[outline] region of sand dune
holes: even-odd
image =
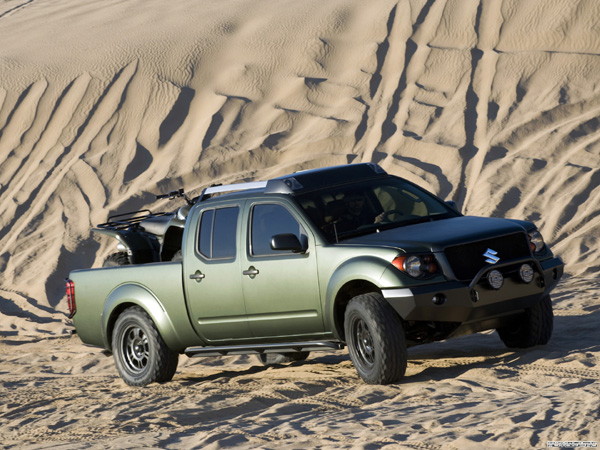
[[[301,169],[368,160],[458,203],[465,213],[535,220],[551,247],[566,261],[569,278],[562,287],[561,314],[568,318],[549,348],[528,354],[496,353],[476,343],[466,345],[468,355],[439,360],[440,346],[417,351],[413,373],[430,354],[432,367],[417,374],[419,389],[432,390],[441,379],[449,399],[467,390],[469,401],[491,411],[508,405],[513,418],[490,418],[481,423],[471,411],[452,413],[448,400],[430,400],[445,411],[445,419],[469,430],[489,424],[505,431],[493,440],[500,448],[525,448],[510,441],[512,431],[538,447],[546,437],[575,438],[579,428],[598,440],[598,430],[569,410],[566,392],[574,389],[582,398],[574,403],[587,411],[586,395],[596,394],[598,345],[561,344],[571,328],[592,319],[599,298],[594,281],[600,269],[600,82],[600,38],[597,27],[600,2],[556,0],[542,2],[457,0],[298,1],[145,1],[5,0],[0,9],[0,337],[17,345],[3,344],[2,374],[17,371],[49,372],[48,378],[7,378],[2,383],[4,393],[22,387],[11,402],[20,403],[40,383],[46,389],[58,377],[62,386],[74,378],[88,387],[73,388],[70,394],[90,396],[98,383],[109,398],[137,395],[115,381],[110,364],[63,336],[72,328],[66,317],[63,280],[71,269],[98,266],[115,244],[90,234],[90,228],[115,213],[144,208],[171,210],[178,204],[155,200],[154,195],[182,187],[194,195],[210,183],[264,179]],[[233,436],[232,443],[264,445],[281,437],[291,443],[300,435],[324,436],[337,426],[330,418],[325,426],[311,420],[310,431],[299,424],[312,404],[294,400],[326,393],[317,411],[355,411],[334,416],[341,420],[376,417],[359,431],[337,429],[338,438],[324,444],[332,448],[362,446],[375,434],[382,436],[382,445],[401,435],[415,440],[408,448],[440,448],[449,426],[428,411],[418,429],[391,413],[402,397],[419,404],[423,396],[412,384],[379,390],[357,385],[346,358],[328,357],[335,370],[315,359],[303,380],[299,366],[276,373],[273,389],[270,371],[257,372],[243,359],[221,362],[238,382],[230,395],[241,402],[270,404],[266,409],[241,408],[247,418],[229,414],[236,404],[227,402],[215,386],[225,382],[211,366],[188,364],[174,385],[151,388],[155,398],[182,398],[197,390],[194,402],[210,400],[223,406],[222,423],[248,423],[260,409],[263,421],[250,427],[250,434],[264,436],[256,442]],[[57,413],[61,406],[43,399],[30,407],[42,414],[48,403],[53,421],[69,429],[70,436],[54,433],[50,422],[37,434],[16,419],[15,405],[5,404],[0,411],[0,431],[5,443],[26,438],[34,447],[55,439],[95,441],[103,434],[112,447],[125,446],[127,432],[142,433],[134,446],[166,444],[193,447],[199,434],[203,445],[217,447],[231,442],[179,414],[172,423],[180,442],[161,437],[161,417],[133,419],[130,428],[84,424]],[[110,420],[124,418],[123,413],[81,408],[70,412]],[[459,449],[482,438],[452,427]],[[300,418],[294,425],[276,424],[272,436],[266,432],[280,412]],[[270,392],[256,401],[244,396],[243,384]],[[334,398],[348,397],[345,382],[358,390],[353,404],[341,404]],[[545,372],[555,359],[569,369],[551,374]],[[570,429],[555,428],[562,419],[575,421]],[[56,348],[65,344],[83,353],[63,353]],[[56,353],[59,363],[46,356],[32,356],[44,351]],[[208,374],[210,389],[194,386]],[[53,338],[45,344],[22,343],[46,337]],[[501,379],[507,390],[492,391]],[[590,309],[580,309],[579,294]],[[489,380],[476,385],[480,372]],[[427,431],[439,438],[420,438]],[[486,391],[498,396],[484,401]],[[405,403],[403,414],[414,413]],[[52,371],[65,371],[64,380]]]
[[[418,2],[302,2],[210,3],[202,7],[181,1],[176,7],[158,2],[114,2],[108,5],[62,1],[50,7],[42,2],[5,2],[0,24],[3,39],[0,95],[1,219],[0,250],[4,298],[19,298],[26,314],[63,319],[36,306],[64,309],[62,279],[71,268],[96,265],[109,250],[107,242],[94,240],[88,229],[112,213],[149,206],[162,210],[176,205],[154,202],[153,194],[183,187],[193,193],[210,183],[266,178],[299,169],[349,162],[376,161],[388,170],[426,186],[443,197],[455,199],[468,214],[506,216],[534,220],[567,263],[571,275],[597,273],[599,176],[597,75],[599,39],[593,39],[596,3],[555,2],[543,8],[517,2],[436,1]]]

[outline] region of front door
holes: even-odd
[[[242,267],[242,284],[250,328],[255,338],[282,336],[308,336],[322,334],[324,329],[318,282],[316,254],[313,238],[306,233],[305,229],[293,213],[281,203],[256,203],[250,209],[247,246]],[[293,233],[309,249],[303,253],[293,253],[289,251],[279,251],[271,249],[271,239],[275,234]]]
[[[195,216],[195,224],[190,222],[190,232],[195,232],[195,237],[188,236],[186,252],[184,256],[184,282],[192,323],[199,335],[209,342],[223,342],[244,339],[252,336],[248,325],[241,282],[241,267],[237,249],[241,227],[239,222],[240,210],[239,204],[224,207],[204,209],[200,214]]]

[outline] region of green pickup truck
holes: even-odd
[[[368,163],[347,165],[299,172],[267,181],[206,188],[199,197],[189,200],[181,190],[170,195],[186,197],[187,205],[172,213],[138,212],[127,217],[115,216],[94,230],[117,238],[119,252],[109,256],[103,268],[72,271],[67,281],[67,298],[71,317],[81,341],[112,352],[119,374],[129,386],[168,381],[175,374],[180,353],[191,357],[233,354],[256,354],[264,365],[306,360],[310,351],[338,350],[348,346],[350,357],[361,379],[370,384],[394,383],[403,377],[407,364],[407,347],[495,328],[506,346],[524,348],[548,343],[553,329],[552,303],[549,294],[563,274],[563,262],[553,255],[533,223],[515,220],[462,216],[453,203],[443,201],[409,181],[387,174],[380,166]]]

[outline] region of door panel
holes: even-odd
[[[324,332],[318,282],[316,257],[313,240],[288,209],[281,205],[273,204],[258,204],[253,206],[250,217],[248,247],[242,269],[242,284],[250,328],[255,337],[292,336],[318,334]],[[273,235],[292,232],[308,247],[308,251],[302,254],[272,250],[269,243]]]
[[[184,259],[184,283],[192,324],[203,338],[211,342],[244,339],[252,336],[248,324],[241,282],[241,264],[237,255],[238,237],[240,233],[238,205],[232,207],[204,210],[196,219],[196,225],[190,224],[197,231],[194,239],[187,238],[188,245]]]

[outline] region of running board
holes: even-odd
[[[346,347],[344,343],[337,341],[312,341],[308,342],[277,343],[273,344],[257,344],[245,345],[194,347],[187,348],[184,353],[189,357],[218,356],[230,355],[253,354],[276,353],[286,353],[310,351],[317,351],[340,350]]]

